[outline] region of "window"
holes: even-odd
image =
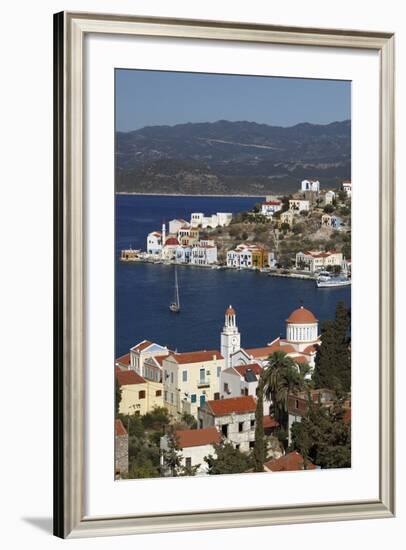
[[[156,397],[160,397],[162,395],[162,391],[160,390],[156,390],[156,394],[155,392]]]
[[[221,366],[218,366],[217,369],[217,377],[220,377],[221,371]]]
[[[165,389],[164,394],[164,400],[167,401],[167,392]]]
[[[145,399],[146,395],[146,394],[145,390],[141,390],[140,392],[139,390],[139,399]]]
[[[192,394],[191,397],[191,403],[196,403],[196,394]]]
[[[185,466],[190,469],[192,465],[192,461],[191,457],[186,457],[185,462]]]
[[[238,426],[238,430],[239,432],[243,432],[244,426],[244,422],[239,422]]]
[[[173,393],[170,393],[170,400],[173,405],[174,399]]]
[[[250,426],[252,430],[255,426],[255,419],[252,419],[250,422]]]
[[[175,383],[174,382],[174,373],[172,372],[171,371],[170,376],[171,384]]]
[[[229,387],[228,383],[224,383],[224,392],[228,394],[229,392],[230,394]]]
[[[240,449],[240,444],[236,444],[235,449],[238,450]]]
[[[222,433],[226,438],[228,435],[228,426],[227,424],[223,424],[221,430],[222,428]]]
[[[204,369],[200,369],[200,382],[204,382],[205,380],[205,369],[203,368]]]
[[[187,374],[188,376],[187,370],[183,370],[185,371],[182,371],[182,380],[183,382],[187,382],[188,377]]]
[[[251,449],[255,447],[255,443],[254,441],[250,441],[249,444],[249,448]]]
[[[215,392],[217,393],[214,393],[214,400],[218,400],[220,399],[220,395],[219,392]]]

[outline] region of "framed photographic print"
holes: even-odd
[[[394,514],[394,343],[394,241],[394,83],[393,34],[64,12],[55,15],[55,472],[55,535],[74,537],[384,517]]]

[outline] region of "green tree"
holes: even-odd
[[[116,377],[115,380],[115,415],[117,416],[119,413],[119,409],[122,396],[122,391],[117,379]]]
[[[272,406],[275,418],[283,429],[287,430],[288,424],[288,398],[289,394],[299,392],[305,385],[304,374],[300,371],[292,358],[282,351],[277,351],[270,355],[267,364],[262,373],[265,397],[272,401]]]
[[[181,420],[188,428],[193,429],[197,429],[197,422],[196,418],[192,415],[188,413],[184,412],[181,418]]]
[[[338,400],[330,407],[326,407],[319,402],[315,403],[311,400],[309,395],[308,413],[301,421],[293,424],[291,430],[292,441],[291,450],[296,450],[301,453],[304,458],[305,465],[310,460],[314,463],[322,468],[345,468],[351,466],[351,428],[350,423],[344,421],[344,409],[342,400]]]
[[[257,392],[257,399],[255,417],[255,436],[254,459],[254,468],[256,472],[262,472],[264,463],[266,458],[266,448],[263,423],[263,408],[264,386],[262,375],[260,376],[258,381]]]
[[[234,448],[230,442],[223,442],[219,444],[214,444],[215,454],[203,458],[208,465],[208,473],[211,475],[225,474],[242,473],[246,472],[252,468],[252,460],[250,455],[242,453],[239,449]]]
[[[166,426],[170,423],[170,419],[169,414],[167,409],[163,407],[154,407],[151,411],[142,416],[141,419],[143,426],[146,430],[152,429],[154,430],[161,431],[163,435]]]
[[[350,344],[349,327],[350,329],[350,313],[343,302],[339,301],[336,306],[336,313],[334,321],[330,320],[323,322],[321,330],[321,344],[318,349],[316,354],[313,381],[316,388],[327,388],[335,390],[337,392],[348,392],[351,388],[351,367]]]
[[[331,204],[326,204],[328,205],[324,206],[323,211],[328,214],[331,214],[335,209],[333,205]]]
[[[166,435],[167,441],[167,448],[162,451],[163,463],[163,471],[160,473],[165,474],[168,470],[171,476],[175,477],[181,474],[182,468],[182,462],[183,458],[174,430],[170,429]]]

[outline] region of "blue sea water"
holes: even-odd
[[[181,310],[180,314],[173,314],[168,307],[174,292],[174,266],[119,262],[120,249],[131,247],[146,249],[146,235],[152,230],[160,230],[162,222],[177,218],[190,219],[190,212],[202,212],[209,214],[221,211],[233,213],[249,209],[259,201],[259,197],[207,197],[116,195],[116,299],[115,316],[116,338],[115,347],[116,357],[128,352],[129,348],[145,338],[179,351],[189,351],[203,349],[219,349],[225,309],[231,303],[235,309],[243,347],[255,347],[265,345],[279,335],[285,335],[285,320],[301,302],[314,313],[319,320],[333,318],[337,301],[342,299],[349,307],[351,300],[351,287],[317,289],[313,281],[269,277],[258,272],[208,269],[188,266],[179,266],[178,271],[180,290]]]

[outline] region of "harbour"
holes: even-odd
[[[263,345],[283,333],[287,313],[303,303],[313,311],[320,321],[333,318],[337,301],[342,299],[349,307],[351,302],[351,287],[331,288],[327,292],[317,289],[314,278],[297,280],[289,276],[274,277],[258,271],[223,269],[214,269],[198,266],[178,266],[179,289],[182,311],[175,316],[167,307],[173,297],[174,279],[174,267],[171,263],[121,262],[119,257],[121,249],[131,246],[135,249],[143,249],[146,233],[173,216],[185,217],[192,211],[213,211],[220,210],[239,212],[252,207],[258,197],[200,197],[121,195],[116,198],[117,217],[116,250],[116,356],[126,353],[131,346],[146,338],[178,350],[217,349],[219,345],[218,336],[223,320],[225,306],[232,303],[238,312],[239,322],[244,339],[243,345],[250,347]]]

